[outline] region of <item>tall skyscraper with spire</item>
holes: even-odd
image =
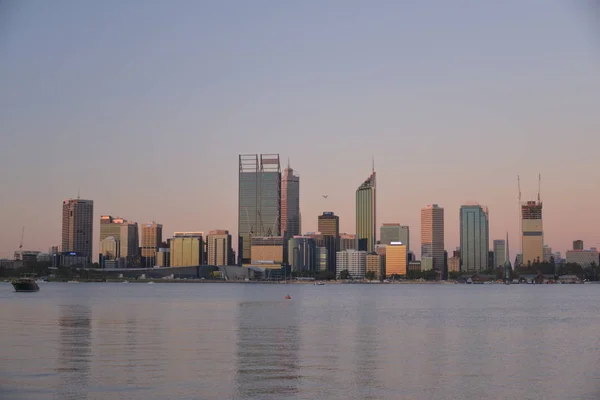
[[[358,249],[366,251],[370,253],[375,251],[376,239],[376,173],[373,162],[372,174],[356,189],[356,231],[358,243]]]
[[[294,174],[294,171],[291,167],[288,158],[288,164],[282,175],[281,188],[281,235],[286,237],[288,239],[296,235],[301,235],[300,214],[300,197],[299,176]]]
[[[93,200],[84,200],[79,198],[71,199],[63,201],[62,214],[62,252],[75,252],[80,253],[87,258],[87,262],[91,264],[92,256],[93,220]]]

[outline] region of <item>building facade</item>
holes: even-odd
[[[332,212],[323,212],[323,214],[318,217],[318,230],[322,236],[323,242],[322,246],[327,248],[328,256],[328,267],[330,272],[336,272],[337,258],[336,254],[340,249],[339,217]]]
[[[171,267],[176,267],[199,266],[204,264],[203,255],[204,251],[203,234],[202,232],[176,232],[170,240],[170,247],[169,251]]]
[[[366,269],[366,263],[367,251],[348,250],[337,252],[337,261],[336,278],[339,278],[342,271],[347,270],[350,275],[353,279],[362,279],[365,277]]]
[[[343,233],[341,233],[339,237],[339,251],[350,250],[358,250],[358,246],[357,235],[353,234]]]
[[[82,257],[86,258],[86,263],[90,264],[92,260],[93,234],[93,200],[85,200],[77,198],[63,201],[62,214],[62,252],[69,253],[77,253]]]
[[[251,251],[252,259],[249,265],[256,266],[260,266],[266,268],[273,268],[280,269],[285,262],[284,257],[284,238],[281,236],[258,236],[252,238],[251,247]]]
[[[573,250],[582,250],[584,249],[584,245],[583,240],[576,240],[574,241],[573,242]]]
[[[496,268],[503,267],[506,260],[505,257],[505,253],[506,249],[504,240],[495,240],[493,241],[494,263],[494,268]]]
[[[301,234],[300,205],[300,180],[299,176],[294,174],[294,170],[290,166],[288,161],[288,166],[283,173],[281,183],[281,235],[287,238],[290,238]]]
[[[462,205],[460,209],[460,228],[461,270],[464,272],[480,272],[488,269],[489,237],[489,232],[488,209],[479,205]]]
[[[372,173],[356,190],[356,233],[358,241],[358,249],[369,252],[374,252],[376,241],[376,174],[374,169]]]
[[[232,241],[232,237],[228,230],[213,230],[208,233],[206,240],[207,242],[207,264],[210,265],[220,266],[227,265],[234,265],[235,261],[233,256]]]
[[[384,265],[383,256],[376,253],[367,254],[366,259],[366,272],[367,274],[371,272],[374,274],[374,279],[380,280],[385,277],[386,273],[384,269]]]
[[[252,154],[252,155],[239,155],[238,217],[238,250],[239,264],[249,264],[254,258],[251,253],[253,237],[281,236],[281,168],[278,154]]]
[[[574,263],[578,264],[584,268],[591,266],[592,264],[599,265],[599,252],[594,248],[586,250],[570,250],[566,252],[566,263]]]
[[[388,277],[393,275],[406,276],[408,268],[407,247],[406,245],[400,242],[393,242],[386,246],[385,255],[386,274]]]
[[[383,223],[380,229],[380,243],[384,245],[388,245],[394,242],[401,242],[407,246],[407,252],[410,252],[410,231],[408,226],[404,226],[398,223]]]
[[[153,222],[142,225],[142,238],[141,255],[144,260],[144,267],[151,267],[155,265],[155,261],[156,253],[163,239],[162,228],[162,224],[159,224],[153,221]]]
[[[423,271],[427,267],[424,259],[428,257],[432,259],[432,268],[441,271],[444,267],[444,209],[435,203],[427,206],[421,210],[421,254],[422,260],[421,267]]]
[[[317,267],[319,254],[317,251],[316,241],[312,237],[296,235],[288,240],[288,248],[287,252],[288,258],[288,265],[290,265],[293,272],[298,272],[315,271],[321,269]]]
[[[521,204],[522,242],[522,263],[525,265],[539,261],[543,261],[543,231],[542,208],[542,201],[529,201]]]

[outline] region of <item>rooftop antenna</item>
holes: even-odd
[[[19,248],[20,250],[23,246],[24,235],[24,231],[25,227],[23,225],[22,230],[21,238]]]
[[[374,155],[372,158],[372,172],[375,172]]]
[[[518,232],[520,236],[520,238],[519,249],[522,254],[522,239],[523,241],[522,235],[522,231],[521,220],[522,216],[521,201],[522,197],[521,196],[520,177],[518,174],[517,178],[518,182],[518,211],[519,215],[518,220]]]
[[[538,176],[538,194],[537,199],[539,204],[541,201],[540,193],[541,191],[541,173],[539,173]]]
[[[288,163],[286,164],[288,164],[287,168],[290,169],[290,159],[288,156]]]
[[[80,190],[78,187],[77,196],[78,201],[80,198]]]

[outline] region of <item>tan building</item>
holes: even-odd
[[[529,262],[544,261],[543,246],[542,202],[529,201],[521,204],[522,226],[522,262],[525,266]]]
[[[280,236],[268,236],[266,237],[253,237],[251,243],[251,255],[252,257],[251,264],[248,265],[279,269],[284,264],[284,254],[283,250],[284,238]]]
[[[207,264],[217,266],[230,265],[234,265],[232,245],[232,238],[228,230],[214,230],[208,232],[207,239]]]
[[[433,258],[433,264],[432,268],[439,271],[443,270],[444,266],[444,209],[436,204],[432,204],[427,206],[421,210],[421,254],[422,258],[429,257]],[[426,269],[422,265],[422,271]]]
[[[340,246],[340,251],[351,250],[357,250],[357,236],[354,234],[341,233],[339,236]]]
[[[170,242],[170,267],[197,266],[204,264],[203,255],[203,236],[202,232],[176,232]]]
[[[366,255],[366,273],[373,272],[375,275],[375,279],[382,279],[385,275],[383,256],[376,253]]]
[[[399,242],[393,242],[386,246],[385,255],[386,276],[397,275],[406,276],[407,272],[407,249],[406,245]]]
[[[460,258],[456,257],[452,257],[448,259],[448,272],[460,272]]]
[[[141,253],[142,257],[155,257],[155,254],[159,246],[162,241],[162,225],[155,222],[152,222],[147,224],[142,225],[142,236]]]

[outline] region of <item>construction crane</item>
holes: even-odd
[[[23,248],[24,232],[25,227],[23,225],[22,230],[20,242],[19,249],[22,249]]]
[[[517,178],[518,182],[518,200],[520,206],[521,203],[521,192],[520,181],[520,177],[518,174]]]
[[[539,204],[541,201],[540,193],[541,191],[541,173],[539,173],[538,176],[538,194],[537,199]]]

